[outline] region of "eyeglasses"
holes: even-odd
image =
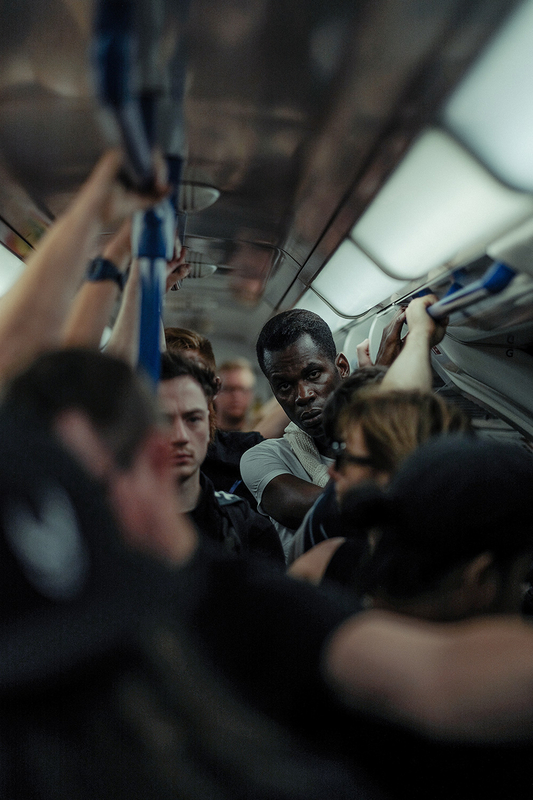
[[[348,464],[354,464],[352,465],[374,467],[374,462],[372,458],[368,456],[356,456],[346,451],[346,444],[342,442],[336,442],[332,444],[335,452],[335,469],[339,471]]]

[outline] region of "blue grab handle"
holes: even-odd
[[[141,287],[139,350],[139,369],[148,376],[154,387],[158,384],[160,373],[160,346],[159,342],[160,330],[161,302],[162,294],[164,289],[165,261],[161,259],[140,259]]]
[[[129,163],[139,187],[148,188],[154,181],[152,146],[156,138],[157,97],[153,92],[138,94],[135,90],[133,79],[137,49],[135,0],[99,0],[94,34],[93,59],[100,98],[113,112],[120,128]],[[157,385],[160,372],[160,321],[166,274],[166,262],[173,258],[177,221],[179,183],[183,167],[183,157],[181,152],[167,157],[169,180],[174,189],[171,197],[143,214],[135,215],[132,237],[133,256],[139,258],[141,279],[139,366]],[[171,95],[178,104],[183,98],[185,83],[185,62],[182,52],[177,48],[171,72]],[[171,128],[178,141],[183,141],[183,114],[181,109],[178,122]],[[187,16],[188,0],[181,0],[177,5],[177,12],[182,20]]]
[[[149,377],[154,385],[158,383],[160,372],[160,323],[163,295],[165,290],[166,274],[166,262],[172,258],[174,246],[176,216],[172,205],[169,200],[164,200],[157,207],[136,215],[133,228],[133,254],[140,260],[141,286],[139,352],[139,366]]]
[[[516,274],[514,270],[502,263],[495,263],[488,270],[482,278],[457,291],[448,294],[440,300],[426,309],[429,315],[436,320],[444,318],[453,312],[465,308],[478,302],[491,295],[499,293],[508,286]]]
[[[131,167],[139,184],[143,186],[149,185],[153,182],[154,174],[150,142],[148,136],[149,121],[139,99],[135,97],[132,88],[132,78],[135,55],[135,39],[133,31],[134,8],[131,0],[101,0],[98,8],[92,52],[98,90],[101,100],[113,110],[121,131],[124,144]]]

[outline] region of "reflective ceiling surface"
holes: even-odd
[[[137,90],[151,93],[158,106],[158,142],[163,150],[186,155],[185,181],[215,187],[221,194],[214,206],[188,216],[186,242],[198,261],[219,266],[213,276],[185,281],[184,289],[168,296],[165,313],[167,323],[194,327],[244,355],[272,310],[292,305],[349,231],[422,126],[433,119],[441,103],[498,24],[513,7],[509,0],[258,0],[191,0],[185,16],[182,3],[160,0],[137,0],[134,8],[139,60],[134,78]],[[116,128],[97,100],[91,50],[97,4],[86,0],[14,0],[0,3],[0,218],[27,243],[34,244],[50,220],[60,212],[105,147],[118,141]],[[178,89],[185,69],[183,103]]]

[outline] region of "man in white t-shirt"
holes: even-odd
[[[257,341],[257,354],[260,367],[268,379],[275,397],[291,421],[282,438],[264,441],[247,451],[241,459],[241,473],[244,481],[258,502],[258,510],[271,517],[277,529],[286,554],[295,530],[328,481],[329,445],[322,426],[322,414],[325,403],[341,381],[349,375],[349,363],[343,353],[337,354],[332,334],[326,323],[317,314],[299,309],[294,309],[275,316],[266,323]]]
[[[250,449],[241,459],[241,472],[243,479],[258,501],[258,509],[270,516],[276,526],[287,557],[296,530],[328,481],[329,441],[323,427],[323,410],[326,402],[340,382],[349,375],[349,363],[342,353],[337,356],[331,330],[319,316],[310,312],[296,309],[275,316],[265,324],[257,343],[258,361],[270,384],[276,398],[291,421],[282,439],[268,440]],[[431,391],[432,381],[430,351],[443,337],[447,321],[434,322],[425,309],[437,300],[435,295],[413,299],[404,314],[410,329],[403,348],[388,371],[381,385],[383,392],[391,389]],[[391,359],[384,359],[381,363],[389,365]]]

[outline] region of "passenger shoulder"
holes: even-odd
[[[233,494],[223,491],[215,491],[215,497],[218,502],[220,506],[234,505],[238,503],[246,504],[244,503],[248,502],[243,498],[237,495]]]
[[[271,453],[292,452],[289,442],[283,438],[279,438],[277,439],[265,439],[261,441],[253,446],[243,454],[243,457],[252,455],[254,457],[261,453]]]

